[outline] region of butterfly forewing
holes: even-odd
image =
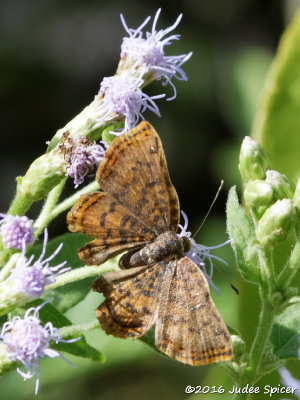
[[[151,125],[147,122],[143,122],[135,128],[128,132],[116,138],[108,149],[104,159],[99,168],[97,175],[97,179],[102,189],[109,193],[112,197],[119,202],[129,211],[156,233],[157,235],[165,231],[170,230],[176,231],[179,221],[179,203],[177,194],[171,182],[164,153],[160,139],[158,135]]]
[[[193,365],[210,364],[208,363],[229,360],[232,356],[232,347],[229,333],[210,296],[208,284],[202,272],[194,262],[186,256],[169,264],[175,264],[169,291],[163,296],[159,306],[159,315],[156,321],[155,340],[156,346],[163,352],[171,357],[188,364]]]
[[[105,192],[96,192],[83,195],[70,211],[67,216],[70,231],[74,231],[84,233],[97,239],[78,250],[80,257],[88,264],[99,264],[111,257],[129,249],[141,246],[154,238],[155,234],[140,220],[135,217],[118,202]]]

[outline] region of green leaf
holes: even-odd
[[[61,243],[63,243],[63,247],[57,256],[50,263],[51,266],[55,266],[64,261],[67,261],[66,267],[70,267],[73,269],[81,267],[85,264],[80,259],[77,253],[77,249],[81,247],[89,241],[90,237],[82,234],[72,233],[68,233],[50,240],[47,245],[46,255],[45,255],[44,259],[52,254]],[[90,277],[79,281],[73,282],[62,287],[57,288],[54,290],[47,290],[42,296],[45,300],[49,299],[54,306],[62,312],[64,312],[83,300],[88,293],[95,278]],[[35,260],[41,255],[43,244],[39,244],[30,249],[30,254],[34,254]]]
[[[284,173],[296,182],[300,173],[299,155],[300,151],[299,130],[300,132],[300,70],[299,66],[300,52],[300,12],[298,12],[282,36],[277,53],[273,61],[268,75],[258,111],[255,118],[252,131],[252,135],[254,139],[260,142],[267,152],[273,168]]]
[[[239,203],[235,187],[230,189],[226,208],[227,220],[227,228],[229,236],[232,240],[231,244],[235,254],[237,264],[240,272],[245,279],[251,282],[256,283],[260,282],[260,271],[258,267],[259,263],[256,248],[257,248],[257,244],[255,236],[255,230],[253,224],[245,212],[243,208]]]
[[[96,361],[104,362],[105,358],[103,354],[98,350],[91,346],[87,343],[85,337],[81,334],[81,339],[75,342],[71,343],[51,343],[50,347],[59,351],[63,351],[67,353],[86,358]],[[44,325],[48,322],[52,323],[54,327],[59,328],[72,325],[71,321],[66,317],[56,308],[51,304],[47,302],[39,311],[39,318],[41,321],[42,325]],[[30,307],[36,307],[42,303],[42,299],[38,299],[30,303],[28,303],[26,309],[22,307],[22,314],[25,314],[26,310]],[[76,338],[72,336],[66,339]]]
[[[298,359],[299,342],[300,326],[300,303],[289,306],[283,313],[276,317],[271,333],[270,340],[274,347],[274,353],[281,359],[295,358]]]

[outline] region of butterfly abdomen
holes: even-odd
[[[167,262],[182,257],[186,251],[188,251],[190,247],[190,243],[188,238],[178,238],[177,234],[173,231],[169,231],[163,233],[157,237],[154,241],[148,244],[141,249],[137,251],[127,254],[122,257],[120,261],[121,267],[126,268],[148,265],[153,265],[161,261],[165,261]]]

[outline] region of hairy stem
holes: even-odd
[[[260,363],[264,353],[271,331],[275,315],[275,313],[271,304],[267,299],[263,297],[263,293],[261,289],[262,305],[262,309],[258,326],[257,332],[250,351],[249,360],[250,360],[248,369],[245,372],[242,377],[242,381],[248,383],[251,387],[261,376],[259,369]],[[239,400],[247,399],[249,394],[250,393],[236,393],[234,399]],[[264,370],[264,375],[266,372]]]
[[[60,331],[62,338],[67,338],[71,336],[78,336],[82,335],[82,333],[90,331],[100,327],[99,321],[96,319],[88,323],[79,324],[75,325],[68,326],[61,328],[60,327]]]
[[[53,219],[58,215],[67,210],[81,197],[81,195],[94,191],[99,190],[99,184],[95,181],[94,181],[80,190],[79,190],[73,195],[66,199],[53,209],[51,213],[51,219]]]
[[[32,206],[33,200],[23,195],[17,190],[15,197],[12,202],[10,207],[8,211],[8,214],[21,216],[25,214],[27,210]]]
[[[55,282],[45,287],[45,290],[54,289],[61,286],[74,282],[93,276],[97,276],[110,271],[115,270],[115,264],[109,261],[99,266],[86,266],[69,271],[57,276]]]
[[[268,341],[272,327],[275,314],[272,306],[268,300],[263,301],[261,314],[257,332],[254,340],[252,346],[250,353],[250,364],[248,369],[247,374],[251,380],[251,384],[257,378],[256,376],[259,366],[259,364],[263,355],[265,347]]]
[[[62,191],[66,182],[66,178],[65,178],[56,186],[51,190],[47,198],[41,211],[39,216],[35,222],[34,226],[36,229],[35,234],[35,238],[38,238],[39,235],[52,219],[52,215],[51,213],[54,208],[56,205]]]
[[[287,287],[292,281],[294,277],[297,272],[300,265],[300,242],[297,242],[294,247],[291,254],[290,258],[287,263],[282,270],[278,277],[277,282],[276,281],[278,290],[284,287]]]

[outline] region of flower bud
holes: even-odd
[[[45,198],[50,191],[65,177],[65,172],[66,164],[63,155],[54,150],[41,156],[34,161],[29,168],[25,176],[17,178],[18,182],[18,193],[25,198],[30,200],[33,202]]]
[[[240,336],[236,335],[231,335],[232,343],[234,351],[234,356],[236,361],[237,360],[245,354],[246,350],[246,346],[244,341]]]
[[[262,245],[271,247],[275,246],[284,240],[286,237],[293,220],[294,214],[294,210],[291,199],[278,200],[278,201],[266,210],[259,222],[256,229],[256,235],[258,240]]]
[[[298,288],[296,287],[288,287],[284,289],[282,290],[284,291],[282,291],[284,299],[287,300],[291,299],[293,297],[297,296],[298,292]]]
[[[268,206],[271,204],[273,193],[271,185],[265,181],[261,180],[255,180],[248,182],[245,186],[244,197],[246,204],[249,208],[255,208],[263,206]]]
[[[296,230],[298,238],[299,241],[300,239],[300,177],[299,177],[294,193],[293,199],[293,203],[295,208],[296,214]]]
[[[281,292],[277,291],[278,292],[275,292],[272,296],[271,300],[273,307],[277,308],[282,305],[282,304],[284,300],[283,294]]]
[[[246,136],[242,144],[240,153],[239,164],[239,168],[243,181],[246,182],[253,180],[261,180],[265,178],[265,174],[268,166],[267,157],[265,152],[261,145],[252,139],[250,137]]]
[[[295,207],[298,211],[300,214],[300,177],[299,177],[296,188],[295,189],[293,198],[293,202]]]
[[[286,198],[292,198],[294,193],[294,188],[295,190],[293,183],[289,180],[287,176],[276,171],[271,170],[267,170],[266,173],[266,182],[270,184],[273,190],[274,197],[274,201],[275,200]]]

